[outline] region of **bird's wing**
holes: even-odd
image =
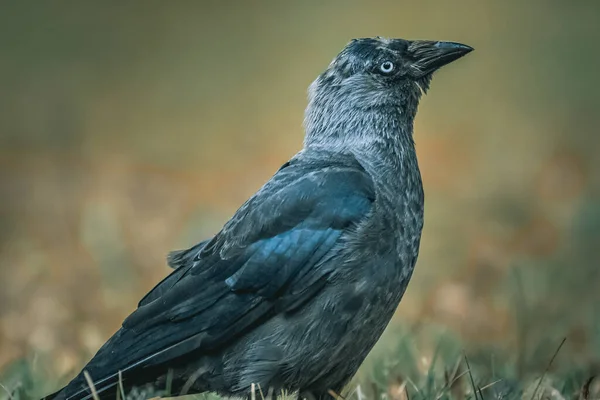
[[[368,215],[375,197],[371,179],[353,158],[346,157],[337,161],[317,157],[308,161],[304,158],[293,159],[279,170],[269,182],[242,206],[217,235],[197,249],[186,265],[181,266],[162,282],[140,303],[140,307],[124,321],[122,329],[106,343],[86,368],[94,380],[98,391],[114,385],[119,369],[127,379],[128,372],[164,363],[193,351],[210,351],[226,345],[233,339],[275,313],[295,311],[309,300],[324,286],[331,269],[324,261],[335,255],[344,234]]]
[[[192,265],[196,256],[210,240],[210,239],[201,242],[188,249],[174,251],[170,252],[167,258],[168,265],[175,270],[161,281],[152,289],[139,301],[138,306],[139,307],[145,306],[163,295],[168,290],[172,288],[175,283],[183,276],[189,268],[184,268]]]

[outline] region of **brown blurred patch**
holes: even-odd
[[[446,132],[442,135],[437,135],[425,132],[419,132],[419,136],[416,140],[416,147],[419,159],[419,165],[424,183],[433,189],[445,191],[460,190],[465,181],[465,177],[469,175],[469,171],[473,168],[472,145],[465,142],[451,132]]]
[[[402,379],[401,377],[395,377],[388,383],[387,394],[391,400],[410,400],[407,389],[407,381]]]
[[[539,171],[535,183],[535,189],[539,197],[545,200],[558,201],[564,201],[574,199],[580,195],[585,187],[588,179],[588,172],[585,167],[582,157],[574,152],[564,149],[558,149],[544,162]]]
[[[424,313],[438,322],[446,325],[460,333],[468,340],[483,342],[504,339],[509,329],[510,317],[506,309],[494,305],[489,297],[475,294],[472,284],[456,281],[446,281],[435,287],[425,305]]]
[[[547,257],[553,254],[556,250],[560,241],[561,233],[558,227],[550,220],[541,216],[536,216],[518,230],[512,239],[511,246],[511,251],[520,254],[537,257]]]
[[[504,239],[485,232],[480,229],[476,229],[469,237],[468,249],[466,261],[466,269],[462,275],[466,282],[472,283],[474,292],[477,296],[486,296],[491,292],[506,275],[509,264],[513,255],[510,251],[509,247]]]

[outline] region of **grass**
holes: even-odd
[[[414,329],[394,329],[386,333],[386,346],[379,346],[367,359],[356,377],[339,397],[344,399],[361,400],[373,399],[402,400],[507,399],[539,400],[546,399],[567,399],[590,400],[600,398],[600,382],[596,382],[592,365],[579,365],[575,363],[557,363],[568,342],[566,337],[556,344],[553,352],[542,356],[543,360],[529,360],[528,365],[544,365],[542,369],[523,370],[516,364],[521,358],[502,350],[496,351],[484,347],[474,348],[462,343],[450,333],[430,324]],[[42,367],[41,359],[21,359],[8,367],[1,375],[0,399],[22,400],[37,399],[57,388],[58,379]],[[191,399],[218,400],[218,396],[211,394],[186,396]],[[262,400],[264,396],[260,387],[255,387],[253,398]],[[141,389],[127,395],[128,399],[140,399]],[[422,348],[423,343],[434,343],[434,348]],[[280,398],[293,398],[284,393]],[[570,358],[563,354],[562,360]]]

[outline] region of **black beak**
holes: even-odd
[[[460,43],[450,42],[421,41],[417,40],[409,42],[408,51],[408,55],[413,60],[409,67],[410,72],[415,79],[419,79],[460,58],[474,50],[472,47]]]

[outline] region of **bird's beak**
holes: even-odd
[[[435,41],[422,41],[416,40],[410,42],[408,49],[408,54],[413,61],[409,66],[409,70],[411,74],[415,79],[419,79],[456,60],[474,50],[472,47],[460,43]]]

